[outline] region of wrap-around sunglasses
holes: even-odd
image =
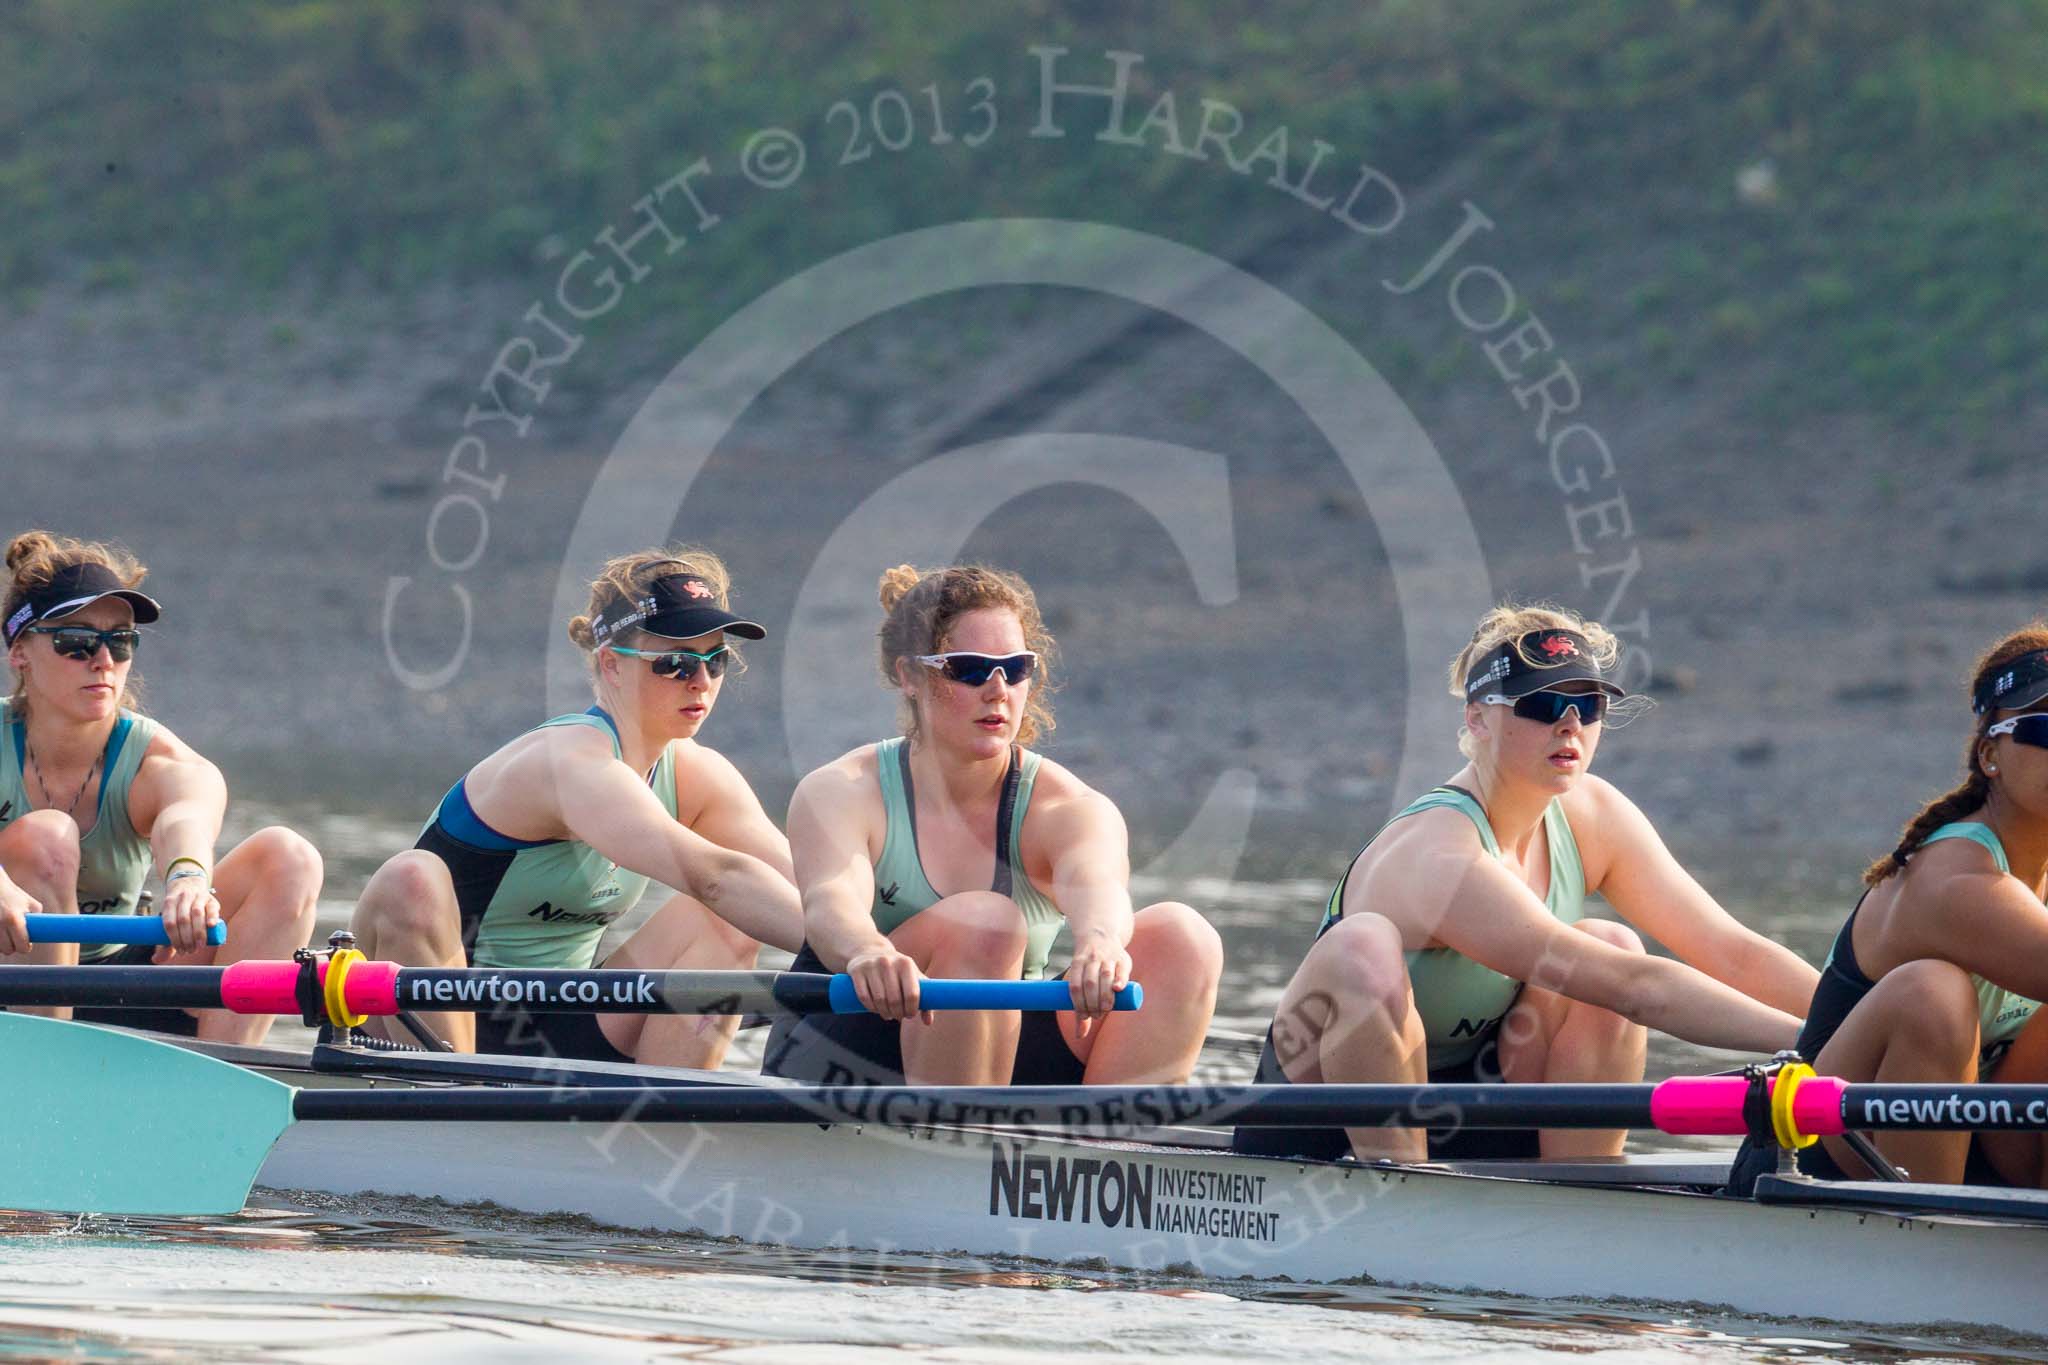
[[[125,662],[133,658],[140,639],[139,631],[131,627],[102,630],[79,626],[36,625],[26,628],[23,634],[40,634],[49,636],[55,651],[62,657],[83,661],[92,659],[103,644],[114,662]]]

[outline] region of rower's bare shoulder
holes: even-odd
[[[745,780],[737,766],[725,755],[694,738],[680,738],[667,742],[666,753],[677,775],[679,784],[686,780],[723,786],[736,782],[744,784]]]
[[[1034,802],[1040,798],[1055,800],[1079,799],[1100,794],[1071,770],[1051,758],[1039,754],[1036,774],[1032,789]]]
[[[1121,813],[1112,800],[1059,763],[1041,756],[1031,795],[1031,807],[1026,820],[1041,814],[1089,820],[1106,820],[1122,825]]]
[[[1606,836],[1628,837],[1649,827],[1647,818],[1631,799],[1607,779],[1587,772],[1559,800],[1576,839],[1583,845]]]
[[[1343,908],[1346,914],[1369,910],[1388,918],[1400,928],[1407,948],[1438,946],[1434,935],[1442,914],[1445,888],[1470,886],[1473,873],[1498,872],[1498,864],[1488,854],[1472,821],[1456,810],[1439,808],[1403,817],[1381,832],[1355,861],[1346,877]]]
[[[217,766],[160,724],[139,761],[130,791],[130,816],[139,832],[148,829],[163,804],[214,789],[224,796],[226,779]]]
[[[1378,880],[1384,876],[1404,883],[1490,859],[1472,821],[1455,809],[1437,808],[1405,816],[1389,825],[1354,861],[1354,870]]]
[[[1990,851],[1971,839],[1953,838],[1929,843],[1914,852],[1904,875],[1911,902],[1939,906],[1951,904],[1959,897],[1995,897],[2012,890],[2025,896],[2024,888],[2007,872],[2000,870]]]
[[[476,763],[465,777],[471,800],[490,800],[509,792],[524,793],[555,790],[564,764],[599,764],[616,761],[608,736],[598,729],[581,725],[542,727],[519,735]]]
[[[801,805],[816,809],[837,810],[860,807],[871,801],[879,808],[881,797],[878,776],[878,745],[870,744],[852,750],[806,774],[798,783],[791,797],[792,812]]]
[[[616,760],[610,736],[596,727],[584,725],[553,725],[533,730],[511,742],[498,755],[519,766],[530,766],[536,762]]]
[[[142,760],[143,766],[160,765],[211,765],[198,751],[182,740],[167,727],[159,723],[151,737]]]

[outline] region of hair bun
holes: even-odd
[[[12,571],[37,558],[47,556],[57,548],[56,541],[47,531],[31,530],[17,535],[8,544],[5,555],[5,563],[8,570]]]
[[[891,611],[921,580],[923,576],[913,565],[902,564],[884,571],[879,582],[879,601],[885,611]]]

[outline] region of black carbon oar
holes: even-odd
[[[311,963],[253,960],[215,967],[22,966],[0,968],[0,1005],[79,1006],[106,1008],[217,1008],[244,1014],[298,1015],[333,998],[329,986],[339,970],[342,1012],[359,1016],[390,1016],[406,1010],[485,1011],[512,1005],[531,1012],[686,1014],[865,1013],[849,976],[765,971],[648,971],[605,969],[415,968],[378,960]],[[920,1008],[936,1010],[1072,1010],[1067,982],[927,979],[920,982]],[[1116,1010],[1140,1009],[1143,989],[1133,982],[1117,995]]]

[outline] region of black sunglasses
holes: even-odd
[[[1497,694],[1482,698],[1484,704],[1511,705],[1514,716],[1548,725],[1556,724],[1568,710],[1576,710],[1582,725],[1588,726],[1601,722],[1608,708],[1609,697],[1603,692],[1565,693],[1552,690],[1540,690],[1512,700]]]
[[[61,656],[75,660],[88,661],[94,657],[102,645],[106,647],[113,662],[126,662],[133,657],[140,638],[139,632],[131,627],[100,630],[86,627],[37,625],[28,627],[25,633],[50,635],[54,650]]]
[[[2048,748],[2048,713],[2030,713],[2005,720],[1992,725],[1986,732],[1987,738],[2008,735],[2016,742],[2033,747]]]
[[[1038,654],[1029,651],[1010,655],[991,655],[968,651],[952,652],[917,656],[919,662],[938,671],[949,681],[976,687],[984,685],[994,673],[1001,671],[1008,685],[1015,686],[1033,678],[1038,661]]]
[[[667,651],[648,651],[617,645],[607,645],[614,653],[651,661],[652,672],[657,677],[687,681],[694,678],[700,665],[712,679],[722,677],[729,663],[728,646],[722,645],[706,653],[679,649]]]

